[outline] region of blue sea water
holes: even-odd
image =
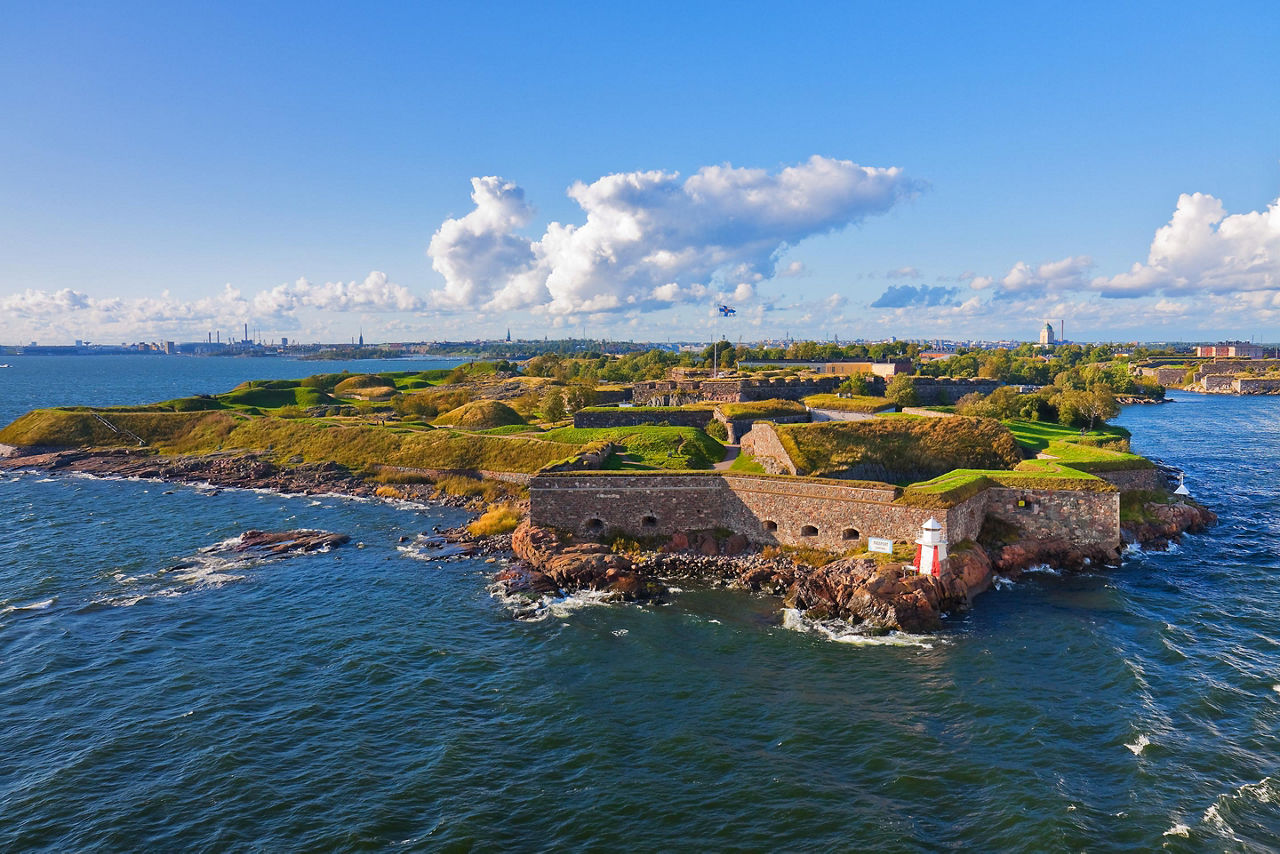
[[[485,588],[500,562],[429,560],[399,539],[463,520],[458,510],[79,477],[26,473],[0,478],[0,850],[981,850],[1280,850],[1280,482],[1280,400],[1176,396],[1176,404],[1125,410],[1136,449],[1186,468],[1188,486],[1221,515],[1221,526],[1166,553],[1132,553],[1120,570],[1071,578],[1045,572],[987,595],[939,636],[857,644],[783,625],[775,599],[724,590],[686,589],[663,604],[643,607],[566,600],[537,621],[517,621]],[[249,377],[302,375],[334,366],[280,361],[125,357],[14,357],[0,376],[0,419],[37,404],[139,402],[231,387]],[[200,551],[250,528],[316,527],[351,534],[352,546],[273,562],[224,562]]]

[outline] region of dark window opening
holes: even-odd
[[[809,537],[818,536],[818,529],[814,526],[810,525],[802,526],[801,532],[801,536]]]
[[[643,516],[642,522],[642,526],[648,528],[657,527],[658,521],[656,517],[652,515]]]
[[[764,523],[764,529],[768,532],[775,532],[778,530],[778,526],[777,522],[770,520],[766,520]]]
[[[593,518],[587,521],[587,526],[588,530],[595,532],[601,531],[604,527],[604,521],[598,518]]]
[[[842,540],[850,541],[859,539],[859,533],[856,529],[848,528],[843,531],[842,536]]]

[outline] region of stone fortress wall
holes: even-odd
[[[838,376],[800,377],[785,378],[679,379],[646,381],[635,384],[631,397],[637,405],[660,406],[671,406],[703,401],[726,402],[743,402],[775,399],[798,400],[808,395],[833,392],[846,378]]]
[[[884,537],[900,543],[914,542],[927,518],[937,518],[949,542],[976,539],[987,516],[994,516],[1039,539],[1112,547],[1119,545],[1119,493],[1001,488],[991,488],[949,509],[928,509],[892,504],[896,491],[828,482],[729,473],[699,474],[666,474],[559,473],[534,475],[530,483],[531,523],[568,531],[590,538],[616,532],[635,537],[669,537],[679,532],[723,529],[742,535],[756,545],[808,546],[839,552],[864,544],[867,536]]]
[[[1233,388],[1236,393],[1244,395],[1251,394],[1262,394],[1271,395],[1280,394],[1280,378],[1260,378],[1238,377],[1233,380]]]

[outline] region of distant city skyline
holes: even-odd
[[[1215,10],[1188,3],[1031,9],[1022,4],[775,7],[748,3],[727,8],[660,3],[627,9],[519,5],[321,9],[308,5],[113,8],[28,6],[10,10],[1,37],[0,111],[0,344],[195,340],[248,325],[267,339],[402,341],[577,335],[629,340],[930,338],[1036,340],[1047,319],[1065,319],[1074,341],[1280,341],[1280,58],[1274,49],[1280,9],[1258,1]]]

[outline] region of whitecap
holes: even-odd
[[[10,610],[15,611],[33,611],[49,609],[56,601],[56,596],[48,599],[37,601],[21,605],[12,606]]]
[[[1023,573],[1030,574],[1046,574],[1054,576],[1061,576],[1061,571],[1046,564],[1038,564],[1025,569]]]
[[[1151,743],[1148,737],[1144,734],[1140,734],[1133,744],[1126,743],[1124,746],[1128,749],[1135,755],[1140,755]]]
[[[993,587],[997,590],[1004,590],[1012,588],[1016,586],[1016,582],[1011,579],[1001,575],[995,574],[992,578]]]
[[[1280,693],[1280,684],[1276,684],[1272,686],[1272,689],[1278,693]]]
[[[627,629],[617,629],[612,631],[612,635],[616,637],[620,637],[624,636],[629,633]]]
[[[1174,824],[1170,829],[1166,830],[1163,834],[1164,837],[1174,836],[1187,838],[1190,834],[1190,827],[1187,825],[1179,822]]]
[[[562,619],[583,608],[613,604],[617,601],[615,596],[607,591],[581,591],[575,594],[560,597],[548,595],[534,598],[518,593],[507,593],[499,583],[490,588],[490,594],[505,606],[516,619],[527,622],[540,622],[551,617]]]
[[[798,609],[782,609],[782,625],[784,629],[806,633],[816,634],[834,642],[862,646],[912,646],[930,649],[943,640],[931,636],[915,635],[896,631],[881,635],[871,635],[846,622],[838,620],[813,620],[806,617]]]

